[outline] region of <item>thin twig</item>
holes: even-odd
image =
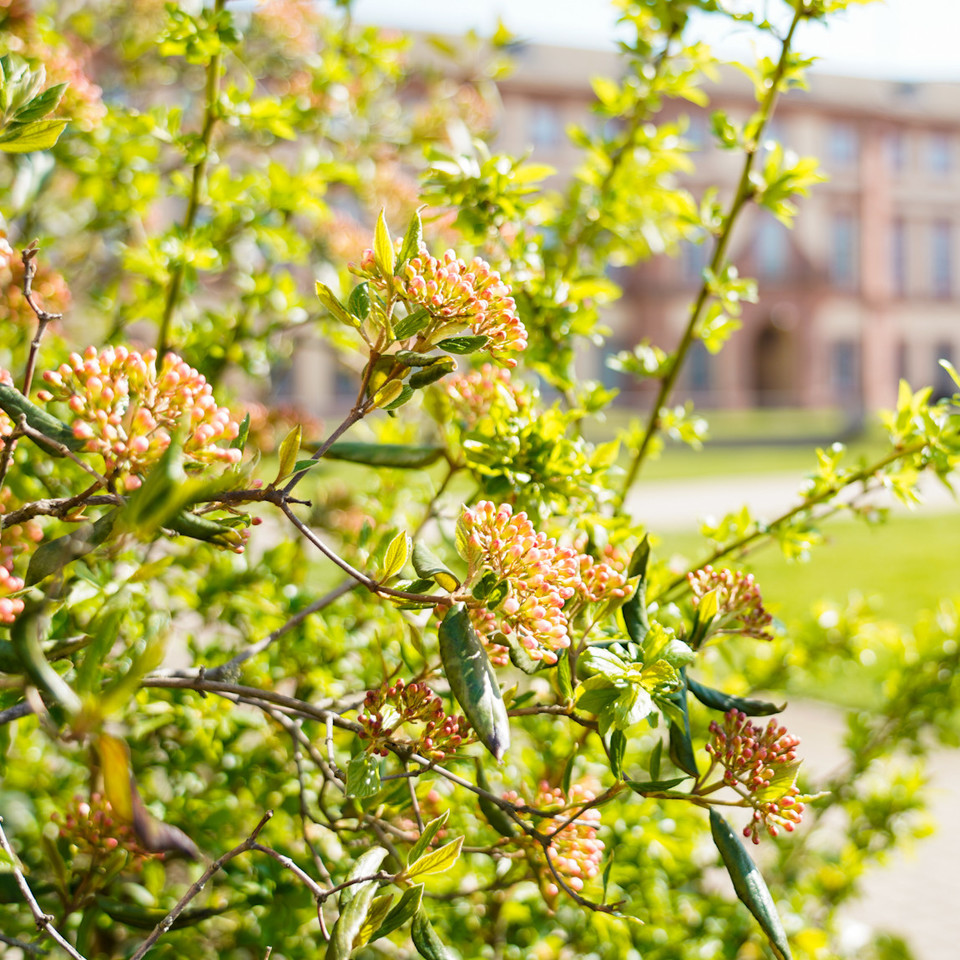
[[[49,951],[35,944],[28,943],[10,936],[0,933],[0,942],[19,949],[30,954],[39,955],[46,955]]]
[[[0,816],[0,846],[10,861],[16,882],[35,919],[38,928],[65,950],[68,955],[75,960],[86,960],[59,932],[53,925],[53,918],[44,912],[34,896],[24,875],[18,858],[14,852],[2,827],[3,820]]]
[[[66,446],[49,437],[40,431],[30,427],[26,420],[26,414],[21,414],[18,425],[17,432],[30,438],[43,447],[53,449],[59,454],[72,460],[98,482],[98,487],[108,487],[108,480]]]
[[[273,815],[273,811],[267,811],[252,832],[245,840],[212,863],[198,880],[194,882],[168,914],[160,922],[149,936],[132,955],[131,960],[141,960],[162,935],[168,932],[174,922],[189,903],[193,899],[202,891],[208,880],[229,861],[239,855],[252,849],[260,849],[256,842],[260,832]]]
[[[94,496],[88,496],[88,490],[74,496],[65,498],[46,498],[32,502],[0,518],[0,527],[5,528],[22,523],[39,516],[52,516],[62,519],[68,516],[80,505],[89,506],[109,505],[122,506],[125,501],[121,496],[110,494],[101,494]]]

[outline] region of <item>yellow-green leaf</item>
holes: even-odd
[[[398,380],[390,380],[381,387],[372,397],[372,404],[374,408],[379,408],[385,406],[398,398],[403,390],[403,384]]]
[[[454,865],[459,857],[464,838],[461,836],[440,848],[425,854],[405,870],[406,878],[420,877],[445,871]]]
[[[279,470],[276,482],[289,475],[293,471],[301,445],[302,433],[302,426],[298,424],[290,431],[282,442],[279,449]]]
[[[133,806],[129,749],[124,741],[109,734],[103,733],[97,738],[97,750],[100,756],[105,795],[116,817],[125,823],[133,823]]]
[[[354,950],[366,944],[375,932],[379,930],[390,911],[394,898],[394,894],[385,894],[374,899],[360,929],[355,938],[353,944]]]
[[[393,275],[395,264],[395,258],[393,245],[385,219],[384,211],[381,209],[375,229],[374,244],[374,258],[383,275],[388,277]]]
[[[382,580],[387,581],[401,571],[407,560],[409,553],[409,537],[407,533],[402,531],[391,542],[386,550]]]

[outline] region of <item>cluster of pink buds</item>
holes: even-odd
[[[85,450],[102,455],[108,478],[119,477],[128,491],[141,486],[140,475],[164,453],[178,428],[185,428],[184,451],[185,459],[199,465],[218,461],[230,464],[239,462],[241,451],[216,444],[236,438],[240,429],[226,408],[218,406],[204,377],[173,353],[167,353],[157,371],[155,350],[138,353],[121,346],[104,348],[100,353],[89,346],[82,356],[72,353],[67,363],[42,375],[48,388],[37,393],[43,402],[65,401],[76,418],[72,425],[74,436],[85,441]]]
[[[6,565],[0,565],[0,622],[11,624],[24,609],[24,600],[10,595],[18,592],[24,588],[24,580],[13,575]]]
[[[509,588],[505,598],[492,610],[475,602],[471,604],[471,618],[475,628],[482,637],[492,640],[497,633],[514,637],[532,658],[552,665],[557,662],[557,652],[570,645],[567,602],[576,597],[587,603],[625,594],[625,577],[609,565],[579,553],[536,531],[525,513],[513,514],[510,504],[495,505],[483,500],[473,508],[465,508],[459,522],[465,542],[465,559],[469,566],[468,583],[475,582],[491,570]],[[495,661],[503,662],[503,650],[491,650]]]
[[[400,725],[414,723],[424,725],[417,739],[407,738],[406,742],[416,753],[429,759],[440,760],[456,752],[469,733],[467,721],[461,716],[446,716],[441,701],[422,681],[405,684],[401,678],[390,685],[385,684],[377,690],[367,691],[358,721],[363,729],[359,735],[362,740],[369,741],[367,751],[386,757],[389,752],[387,740],[399,741],[395,731]]]
[[[703,597],[716,590],[717,619],[711,627],[710,633],[735,633],[763,640],[773,639],[769,628],[774,618],[764,609],[760,591],[752,574],[745,574],[739,571],[735,573],[727,569],[719,570],[707,566],[693,573],[688,573],[687,577],[694,599],[694,607],[698,606]]]
[[[760,829],[765,828],[771,837],[777,837],[780,827],[791,833],[801,820],[804,806],[799,799],[799,789],[792,783],[798,765],[796,749],[800,741],[772,718],[765,727],[752,724],[743,712],[732,709],[725,716],[722,724],[715,721],[710,724],[711,739],[704,749],[724,768],[723,783],[737,791],[754,809],[752,822],[743,830],[744,836],[759,844]],[[777,785],[777,778],[790,781]]]
[[[596,807],[582,808],[596,798],[595,790],[583,783],[574,784],[566,797],[559,787],[552,788],[546,781],[541,781],[534,806],[542,810],[562,808],[553,819],[541,821],[538,827],[540,832],[551,836],[549,860],[571,889],[577,892],[582,891],[586,881],[599,875],[605,843],[596,837],[601,820],[601,813]],[[544,892],[552,897],[560,892],[551,872],[545,875]],[[512,790],[503,798],[515,803],[520,799]],[[540,861],[544,858],[543,849],[538,844],[533,848]]]
[[[493,412],[503,412],[510,415],[527,412],[531,405],[530,396],[512,382],[510,371],[487,363],[480,369],[465,374],[455,373],[442,381],[447,395],[452,403],[455,413],[468,429]]]
[[[139,869],[146,860],[160,855],[149,852],[140,845],[132,827],[116,819],[108,801],[98,793],[93,793],[88,801],[76,795],[64,813],[54,812],[50,819],[59,825],[59,836],[69,844],[74,857],[79,855],[89,858],[92,863],[102,861],[120,847],[126,852],[134,868]]]
[[[493,359],[510,367],[516,366],[517,360],[511,355],[523,351],[527,345],[527,332],[516,310],[516,303],[497,271],[478,256],[468,265],[451,250],[447,250],[441,258],[432,257],[423,244],[418,254],[404,263],[396,276],[401,297],[414,308],[424,307],[435,317],[445,321],[447,327],[467,326],[473,334],[490,338],[485,349]],[[363,252],[358,273],[371,278],[374,283],[382,283],[372,249]],[[445,335],[448,331],[442,328],[439,332]]]

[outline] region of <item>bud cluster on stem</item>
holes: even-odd
[[[479,369],[464,374],[456,373],[445,379],[443,388],[452,405],[455,416],[469,429],[481,420],[494,412],[504,412],[507,416],[528,411],[531,406],[531,397],[512,381],[509,370],[486,363]]]
[[[709,565],[693,573],[688,573],[687,578],[693,597],[694,608],[699,607],[702,600],[709,594],[714,594],[717,608],[714,621],[710,624],[709,633],[713,635],[721,633],[738,634],[764,640],[773,639],[770,629],[773,619],[763,606],[760,590],[752,574],[746,574],[741,571],[733,572],[728,569],[716,570]]]
[[[183,450],[186,462],[205,465],[218,461],[233,465],[240,461],[241,451],[216,444],[236,438],[240,427],[225,407],[219,407],[205,378],[174,353],[165,355],[158,371],[154,349],[141,353],[122,347],[108,347],[99,352],[90,346],[82,354],[70,354],[69,362],[42,374],[48,388],[37,393],[42,402],[65,401],[75,416],[72,426],[74,436],[85,441],[85,450],[102,455],[107,478],[120,478],[127,490],[137,489],[142,482],[139,476],[161,457],[179,428],[185,431]]]
[[[586,805],[595,799],[596,793],[589,785],[582,783],[572,785],[567,795],[558,787],[551,787],[547,781],[541,781],[534,805],[537,809],[563,808],[553,819],[543,821],[537,826],[540,832],[551,836],[548,846],[550,861],[569,887],[576,892],[582,891],[586,881],[599,875],[605,844],[596,836],[601,820],[600,810],[594,807],[581,811],[577,817],[558,830],[571,815],[571,810]],[[546,879],[543,888],[545,894],[552,897],[560,892],[552,876]],[[521,799],[515,791],[504,793],[504,799],[516,804]],[[541,846],[536,846],[533,852],[542,860],[545,855]]]
[[[76,795],[63,814],[55,811],[50,819],[59,826],[59,838],[66,841],[75,864],[78,858],[90,859],[91,864],[101,861],[119,849],[127,853],[129,864],[135,869],[139,869],[146,860],[162,856],[148,851],[141,846],[132,827],[118,819],[114,813],[108,800],[96,791],[88,800]]]
[[[384,684],[377,690],[367,691],[358,719],[363,730],[358,736],[367,743],[367,751],[385,757],[389,752],[387,740],[398,741],[397,727],[407,724],[424,724],[416,739],[408,738],[414,752],[433,760],[442,760],[456,752],[469,734],[469,725],[463,716],[446,716],[440,699],[423,682],[417,681],[406,684],[400,678],[391,685]]]
[[[796,749],[801,741],[772,718],[765,727],[753,724],[743,712],[733,709],[725,714],[722,724],[714,720],[709,727],[711,739],[704,748],[723,769],[723,784],[736,790],[754,809],[752,822],[743,830],[744,836],[759,844],[760,829],[765,829],[771,837],[777,837],[780,827],[791,833],[801,821],[804,805],[799,798],[799,789],[793,784],[799,764]]]
[[[467,601],[474,627],[482,637],[495,643],[497,634],[515,638],[532,659],[551,664],[557,663],[557,652],[570,646],[570,618],[584,603],[624,596],[626,584],[624,575],[608,564],[583,554],[535,530],[524,511],[514,515],[510,505],[482,501],[474,507],[464,509],[460,522],[469,570],[467,586],[491,571],[507,589],[493,604],[471,599]],[[501,650],[491,651],[493,662],[506,662]]]

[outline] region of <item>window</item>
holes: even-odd
[[[932,225],[931,244],[931,279],[933,296],[940,298],[948,298],[951,294],[952,282],[952,228],[949,221],[937,221]]]
[[[834,216],[831,226],[830,260],[828,265],[830,278],[835,287],[845,290],[852,290],[856,288],[858,277],[858,235],[857,222],[853,215],[848,213],[841,213]]]
[[[789,245],[787,231],[783,225],[771,217],[764,217],[759,223],[755,240],[755,255],[758,273],[764,279],[782,279],[787,273],[789,254]]]
[[[949,397],[957,392],[957,388],[949,374],[939,365],[939,360],[943,359],[953,364],[953,343],[942,341],[936,344],[934,359],[935,366],[934,381],[934,394],[936,398]]]
[[[829,163],[835,167],[849,167],[857,163],[859,152],[859,142],[857,130],[852,124],[844,122],[833,122],[829,128],[827,146],[827,156]]]
[[[849,399],[855,395],[858,386],[857,365],[857,350],[855,341],[835,341],[831,348],[831,373],[832,383],[835,395],[839,399]]]
[[[681,258],[682,272],[684,280],[698,282],[702,280],[703,270],[708,266],[710,252],[708,248],[710,240],[705,240],[699,243],[686,242],[681,246]]]
[[[550,148],[558,146],[561,142],[563,131],[560,112],[557,106],[551,103],[534,103],[532,110],[530,132],[532,142],[535,147]]]
[[[941,176],[949,173],[952,166],[952,145],[950,136],[944,132],[932,132],[929,137],[927,145],[927,166],[930,172]]]
[[[896,173],[904,171],[907,165],[907,146],[905,134],[900,129],[887,134],[886,143],[887,161],[890,170]]]
[[[708,351],[702,341],[697,340],[691,346],[687,360],[687,368],[688,386],[691,391],[702,392],[709,390],[711,385],[710,370],[710,360]]]
[[[891,269],[893,289],[895,296],[902,297],[907,293],[907,258],[906,225],[904,219],[898,218],[893,221],[891,229]]]

